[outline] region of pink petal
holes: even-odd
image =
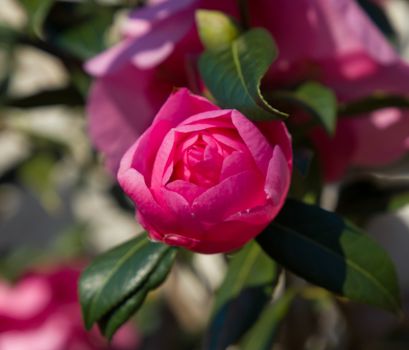
[[[268,165],[273,153],[273,148],[271,144],[267,141],[265,137],[255,125],[249,120],[237,111],[232,111],[232,120],[244,142],[247,146],[255,161],[262,174],[267,173]]]
[[[210,228],[207,233],[204,233],[203,239],[197,242],[191,242],[191,249],[197,252],[209,254],[224,252],[229,252],[238,249],[261,232],[269,222],[257,223],[250,223],[242,221],[226,221],[218,223]]]
[[[271,221],[277,214],[281,207],[276,206],[270,201],[264,205],[255,207],[248,210],[241,211],[234,214],[225,219],[226,222],[233,221],[245,222],[250,224],[257,225],[265,225]]]
[[[337,126],[335,135],[331,137],[321,128],[317,128],[312,131],[311,136],[312,141],[317,151],[320,162],[324,175],[325,181],[335,181],[344,175],[351,162],[352,157],[357,144],[356,135],[351,126],[341,120],[340,121]]]
[[[141,71],[129,66],[116,76],[97,79],[93,85],[87,102],[88,130],[93,143],[107,158],[107,165],[114,174],[117,169],[122,155],[148,127],[151,123],[157,110],[166,98],[171,86],[157,79],[153,70]]]
[[[354,165],[361,166],[380,166],[390,164],[398,160],[409,152],[409,112],[400,110],[395,108],[389,108],[376,111],[367,117],[359,117],[342,120],[343,123],[348,123],[357,136],[357,142],[352,161]]]
[[[174,2],[167,2],[149,8],[142,12],[143,21],[134,14],[135,18],[130,20],[129,24],[125,26],[126,37],[117,45],[88,61],[85,66],[86,70],[91,74],[95,76],[111,75],[117,72],[130,62],[140,69],[147,69],[155,67],[164,61],[173,51],[175,46],[188,32],[193,27],[194,1],[184,0],[180,7],[174,6]],[[151,24],[150,28],[146,28],[146,23],[155,16],[159,16],[161,20],[154,20]],[[135,31],[136,37],[128,36],[133,31]],[[172,6],[174,11],[171,11]]]
[[[240,136],[237,132],[237,130],[231,130],[224,128],[226,129],[220,129],[212,130],[212,137],[220,143],[221,143],[230,148],[233,150],[235,150],[243,152],[248,152],[247,146],[243,143],[243,141]]]
[[[38,327],[25,329],[26,330],[17,329],[0,334],[0,350],[24,350],[28,349],[37,350],[49,350],[64,349],[69,342],[69,337],[72,336],[72,325],[69,319],[57,313],[58,314],[51,314],[47,320]]]
[[[173,18],[179,13],[188,9],[192,10],[192,5],[195,5],[199,1],[195,0],[180,0],[176,1],[170,0],[158,0],[152,1],[148,1],[148,6],[135,10],[130,14],[128,19],[124,24],[122,28],[121,33],[126,36],[138,37],[154,29],[157,24],[166,19]]]
[[[200,239],[203,228],[201,223],[192,211],[189,202],[180,194],[176,192],[168,190],[165,186],[163,188],[155,190],[155,196],[161,204],[161,206],[167,208],[170,215],[172,215],[175,223],[171,230],[167,230],[164,234],[172,234],[176,233],[188,237],[195,239]]]
[[[232,176],[222,181],[218,184],[212,187],[195,199],[192,205],[192,209],[198,219],[208,222],[218,222],[224,220],[226,216],[230,215],[236,212],[262,204],[265,200],[265,194],[260,188],[265,181],[256,172],[248,170]]]
[[[187,201],[191,204],[195,198],[202,194],[205,190],[205,189],[194,184],[183,180],[176,180],[172,182],[171,182],[166,185],[166,187],[168,190],[176,192],[183,196]]]
[[[51,291],[45,280],[40,279],[33,277],[21,281],[18,285],[14,286],[9,285],[2,282],[0,284],[0,315],[17,319],[28,319],[40,313],[51,301],[52,296]]]
[[[254,161],[250,157],[248,154],[239,151],[235,151],[228,156],[224,159],[221,172],[220,181],[222,181],[229,177],[244,171],[255,167]]]
[[[396,61],[396,54],[390,45],[356,2],[352,0],[317,0],[313,1],[301,0],[297,2],[297,11],[294,11],[293,4],[286,0],[280,0],[272,2],[268,0],[262,0],[251,3],[251,14],[256,26],[264,26],[270,30],[276,40],[280,53],[279,59],[275,64],[275,69],[291,69],[291,65],[301,60],[306,61],[321,61],[329,58],[345,56],[358,53],[364,53],[373,60],[382,64],[389,64]],[[289,16],[293,25],[289,26],[288,21]]]
[[[230,119],[230,115],[232,110],[225,109],[221,110],[218,106],[214,106],[216,107],[212,110],[192,115],[181,123],[181,126],[190,125],[194,126],[197,125],[207,125],[210,127],[215,127],[226,128],[233,127]]]
[[[186,89],[180,89],[169,97],[156,116],[150,129],[140,137],[137,153],[143,156],[133,159],[133,167],[141,173],[147,178],[151,178],[151,171],[156,154],[163,140],[168,132],[190,116],[203,112],[211,110],[218,110],[218,108],[207,100],[201,97],[192,94]]]
[[[173,156],[175,144],[175,139],[177,139],[177,135],[174,129],[172,129],[166,135],[164,139],[157,152],[153,166],[151,183],[150,184],[151,188],[158,188],[165,185],[169,179],[172,174],[173,166]]]
[[[267,199],[270,199],[275,207],[281,208],[284,203],[290,184],[291,175],[288,164],[287,160],[284,155],[280,147],[277,144],[274,148],[273,155],[269,163],[264,190],[267,196]]]
[[[143,222],[151,225],[147,229],[154,227],[159,227],[164,229],[173,227],[174,223],[174,218],[159,205],[146,185],[144,177],[136,170],[131,167],[133,160],[135,150],[138,145],[136,142],[124,156],[121,162],[120,168],[118,172],[118,181],[124,191],[134,202],[139,215],[143,217]]]
[[[349,57],[344,57],[341,62],[329,62],[324,66],[325,72],[323,81],[335,90],[341,101],[349,101],[365,97],[376,92],[384,92],[394,94],[402,94],[407,95],[409,90],[409,65],[400,61],[393,64],[385,65],[381,65],[373,61],[369,58],[361,58],[366,61],[361,63],[367,68],[362,68],[360,73],[350,76],[348,72],[334,70],[333,67],[343,67],[347,69],[354,64],[353,58]],[[362,72],[364,69],[368,69],[368,66],[372,67],[370,71]],[[355,87],[351,90],[351,84]]]
[[[290,135],[284,122],[278,121],[271,121],[267,122],[260,122],[256,125],[263,134],[267,140],[269,140],[271,144],[275,144],[280,146],[280,148],[284,155],[286,159],[291,171],[292,165],[293,154],[292,149],[292,139]]]

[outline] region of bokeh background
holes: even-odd
[[[131,206],[123,196],[115,181],[104,168],[102,159],[93,149],[86,132],[86,118],[84,108],[90,80],[82,68],[84,61],[113,44],[118,38],[118,27],[128,10],[141,5],[137,0],[99,1],[0,0],[0,272],[2,281],[15,281],[28,270],[81,261],[85,264],[95,255],[143,231],[134,220]],[[220,255],[191,255],[187,253],[183,260],[178,262],[164,286],[149,296],[148,301],[132,322],[141,340],[137,349],[198,349],[211,308],[212,298],[223,277],[226,266],[225,258]],[[409,327],[407,318],[399,319],[369,307],[337,301],[320,290],[312,290],[310,294],[296,300],[284,322],[279,340],[273,349],[400,349],[409,349]],[[329,185],[324,189],[324,206],[352,215],[357,212],[367,230],[389,251],[397,267],[406,311],[409,315],[409,203],[409,158],[398,166],[378,173],[352,175],[346,183]],[[402,0],[385,1],[386,26],[397,49],[409,61],[409,2]],[[361,1],[362,5],[368,7],[368,1]],[[305,283],[289,275],[300,284]]]

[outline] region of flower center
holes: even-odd
[[[224,158],[232,152],[231,148],[219,142],[210,134],[203,132],[203,133],[192,135],[188,137],[179,145],[177,150],[173,173],[170,180],[184,180],[205,188],[213,186],[219,182],[220,175],[222,168]]]

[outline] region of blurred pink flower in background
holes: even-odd
[[[192,94],[186,89],[181,89],[169,97],[156,116],[152,125],[127,152],[122,160],[118,175],[119,184],[135,203],[140,223],[147,229],[151,238],[171,245],[182,246],[191,250],[204,253],[226,252],[239,248],[260,233],[277,214],[285,201],[290,184],[292,165],[291,140],[284,123],[279,121],[254,124],[236,110],[223,110],[201,97]]]
[[[81,270],[73,266],[63,266],[56,268],[27,273],[17,283],[13,285],[5,281],[0,281],[0,350],[127,350],[133,350],[137,348],[138,336],[135,329],[129,325],[124,326],[114,338],[111,345],[102,337],[96,329],[88,332],[84,329],[77,294],[77,284]]]
[[[117,170],[120,158],[129,147],[146,129],[151,123],[155,115],[174,87],[187,86],[195,90],[199,89],[199,81],[195,66],[198,56],[202,49],[194,23],[194,12],[198,7],[216,9],[234,12],[234,1],[204,0],[165,0],[163,1],[148,1],[148,6],[132,12],[122,29],[123,40],[115,46],[86,63],[86,70],[96,78],[88,100],[89,132],[95,145],[107,157],[107,165],[113,172]]]
[[[149,125],[170,91],[176,86],[186,86],[198,90],[199,83],[194,65],[201,48],[194,24],[194,12],[196,8],[218,9],[237,16],[236,1],[229,0],[223,1],[167,0],[154,2],[146,8],[135,10],[130,16],[123,28],[123,40],[117,45],[88,62],[86,66],[87,71],[96,77],[88,102],[89,132],[96,147],[106,156],[108,165],[115,173],[122,155]],[[265,27],[271,32],[277,43],[280,55],[264,80],[265,86],[269,88],[289,87],[306,80],[318,80],[334,90],[340,102],[352,101],[376,92],[383,92],[409,95],[409,66],[403,62],[377,28],[354,0],[308,0],[286,1],[255,0],[249,2],[252,25]],[[407,112],[396,108],[389,108],[356,117],[344,117],[340,119],[335,137],[331,138],[320,129],[313,132],[312,138],[318,152],[326,179],[330,181],[339,179],[350,166],[374,167],[389,164],[401,158],[409,150],[409,118]]]
[[[308,80],[317,80],[332,88],[340,102],[353,101],[378,92],[409,95],[409,65],[400,58],[387,40],[354,0],[297,0],[297,11],[293,10],[295,3],[284,0],[271,1],[259,0],[253,9],[253,16],[257,21],[256,25],[261,25],[269,29],[276,41],[279,49],[279,56],[264,82],[270,87],[290,86],[298,82]],[[386,108],[369,114],[339,119],[335,138],[330,138],[321,129],[313,134],[313,140],[317,147],[327,180],[335,180],[341,177],[349,166],[372,167],[386,165],[398,160],[409,151],[409,112],[396,108]]]

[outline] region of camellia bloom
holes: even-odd
[[[258,24],[267,28],[276,40],[280,54],[265,80],[267,88],[278,88],[309,80],[319,81],[333,89],[339,102],[351,102],[375,93],[387,93],[409,96],[409,65],[401,59],[384,36],[372,22],[355,0],[299,0],[295,3],[284,0],[271,1],[267,0],[258,0],[252,9],[252,16]],[[330,138],[322,129],[313,131],[312,140],[316,146],[326,180],[338,180],[349,166],[366,167],[374,167],[386,165],[398,160],[409,152],[409,113],[399,108],[385,108],[366,114],[354,116],[343,116],[339,119],[335,136]]]
[[[205,99],[192,94],[186,89],[182,89],[169,97],[155,118],[152,125],[125,154],[121,162],[118,177],[120,185],[135,203],[140,223],[147,229],[151,238],[171,245],[182,246],[194,251],[205,253],[227,252],[240,247],[260,233],[277,214],[284,202],[289,188],[292,166],[291,140],[284,123],[277,121],[255,124],[236,110],[222,110]]]
[[[87,62],[85,66],[87,72],[96,78],[89,95],[87,106],[89,133],[95,145],[106,157],[108,166],[113,172],[117,170],[121,157],[133,142],[148,128],[157,112],[175,86],[187,86],[199,92],[200,84],[195,66],[198,56],[203,49],[194,26],[194,13],[197,8],[206,8],[236,13],[235,0],[148,0],[146,7],[131,12],[121,31],[123,39],[118,44]],[[134,116],[134,111],[138,111],[138,117]]]
[[[111,170],[116,171],[121,156],[132,143],[149,125],[173,86],[189,86],[197,89],[197,79],[194,68],[195,59],[201,48],[194,24],[194,12],[196,8],[217,9],[237,17],[237,1],[193,0],[167,0],[150,2],[151,6],[133,11],[123,29],[124,39],[116,46],[88,62],[86,68],[96,79],[88,103],[89,131],[94,143],[105,155]],[[265,87],[273,89],[292,86],[306,80],[320,81],[334,90],[340,102],[349,102],[377,92],[409,95],[409,66],[401,60],[388,42],[363,11],[355,0],[253,0],[248,2],[251,26],[262,26],[269,30],[277,42],[279,57],[264,80]],[[390,108],[355,117],[346,117],[339,120],[336,135],[332,139],[321,130],[314,131],[311,137],[317,149],[327,181],[338,180],[350,166],[372,167],[389,164],[399,159],[408,152],[409,146],[407,131],[409,127],[408,113],[398,108]]]
[[[82,321],[80,308],[77,295],[77,285],[80,269],[65,266],[45,271],[28,273],[13,286],[4,281],[0,281],[0,350],[127,350],[136,349],[138,344],[138,337],[135,330],[129,326],[124,326],[115,336],[111,345],[94,329],[90,332],[85,331]]]

